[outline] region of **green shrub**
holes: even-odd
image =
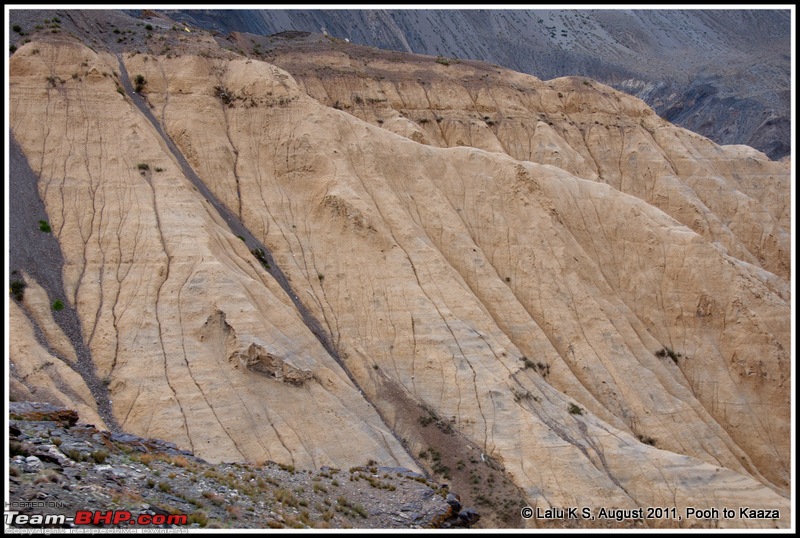
[[[251,253],[258,259],[261,264],[266,270],[270,270],[270,265],[267,260],[265,252],[260,248],[251,249]],[[289,469],[284,469],[287,470]]]
[[[568,411],[570,414],[577,415],[583,415],[583,409],[577,405],[571,402],[570,403],[568,407]]]
[[[12,29],[13,29],[14,32],[22,34],[22,28],[18,25],[13,25]]]
[[[678,359],[682,356],[680,353],[674,352],[670,347],[665,347],[655,353],[656,357],[663,358],[669,357],[676,364],[678,364]]]
[[[138,169],[144,171],[145,171],[149,170],[149,165],[146,163],[138,163],[137,166]]]
[[[39,220],[39,227],[40,231],[47,233],[50,233],[52,230],[49,224],[46,220]]]
[[[168,493],[172,490],[172,488],[170,484],[162,481],[158,485],[159,489],[163,492]]]
[[[150,24],[146,24],[145,27],[146,30],[151,31],[153,30],[153,26]]]
[[[18,301],[22,301],[24,297],[24,291],[27,285],[23,280],[12,280],[10,284],[10,291],[11,295],[14,299]]]
[[[143,90],[147,82],[144,76],[140,74],[137,74],[134,80],[135,84],[135,90],[138,94],[139,93]]]
[[[52,303],[52,310],[55,311],[60,311],[64,309],[64,304],[59,298]]]
[[[103,450],[98,450],[91,453],[91,457],[96,463],[101,464],[105,462],[109,455],[107,451]]]

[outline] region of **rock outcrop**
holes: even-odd
[[[780,509],[779,519],[647,521],[648,526],[788,527],[790,517],[790,209],[788,168],[749,148],[722,147],[660,119],[641,101],[586,79],[545,81],[477,63],[443,65],[434,59],[350,48],[321,38],[275,54],[274,64],[223,51],[208,33],[187,36],[167,27],[156,30],[175,48],[121,53],[119,57],[70,41],[28,43],[11,57],[10,127],[38,178],[38,189],[64,253],[65,295],[77,312],[99,376],[106,378],[116,420],[127,433],[164,438],[211,461],[272,460],[301,467],[376,463],[426,469],[455,483],[490,463],[514,483],[529,506],[675,507]],[[124,75],[146,79],[145,97],[128,91]],[[231,214],[252,236],[237,238],[229,223]],[[486,492],[477,487],[461,494],[468,504]],[[172,142],[198,178],[196,183],[182,167]],[[501,524],[480,506],[481,525]],[[35,318],[42,309],[26,297],[22,304]],[[294,76],[281,68],[297,59]],[[540,519],[527,525],[559,525]]]
[[[273,462],[211,464],[164,441],[102,431],[79,421],[76,411],[50,405],[11,403],[10,440],[11,453],[8,458],[10,502],[6,509],[26,519],[23,523],[5,522],[10,528],[71,528],[76,530],[131,529],[141,515],[184,515],[187,519],[148,520],[146,528],[198,529],[242,528],[251,529],[312,528],[319,529],[372,528],[431,528],[453,523],[469,525],[480,518],[451,517],[452,507],[445,501],[448,489],[409,470],[397,467],[355,466],[347,470],[327,467],[312,472]],[[86,525],[60,521],[58,517],[75,517],[77,511],[95,508],[117,512],[130,511],[130,519]],[[35,522],[36,514],[50,516],[45,525]],[[467,508],[461,511],[473,515],[475,510]]]

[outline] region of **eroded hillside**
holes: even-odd
[[[320,47],[315,56],[288,49],[262,61],[223,51],[209,35],[200,34],[182,51],[107,54],[68,40],[27,43],[11,57],[11,130],[33,171],[50,223],[63,251],[63,293],[77,316],[99,380],[106,380],[110,409],[119,428],[138,435],[163,438],[212,461],[271,460],[303,467],[360,465],[371,459],[383,465],[421,466],[463,487],[468,503],[487,492],[468,483],[476,465],[489,462],[510,479],[530,506],[778,508],[780,520],[649,521],[650,526],[788,527],[790,466],[789,187],[787,166],[744,147],[721,147],[657,118],[642,102],[589,80],[561,79],[548,82],[479,64],[445,65],[430,58]],[[48,301],[36,298],[34,278],[21,267],[30,286],[11,321],[43,328],[12,333],[11,360],[20,369],[34,346],[42,362],[70,365],[69,343],[48,327]],[[69,387],[43,375],[37,382],[69,402],[82,387],[79,378]],[[510,524],[499,507],[486,504],[487,523]]]

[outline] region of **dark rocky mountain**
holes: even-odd
[[[318,32],[379,48],[486,61],[545,79],[574,75],[590,77],[642,98],[662,117],[722,144],[748,144],[776,160],[790,154],[790,53],[791,11],[787,10],[179,10],[168,10],[169,17],[225,33],[235,31],[266,35],[288,30]]]

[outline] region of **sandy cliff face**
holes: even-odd
[[[40,191],[65,255],[64,282],[100,374],[109,377],[115,419],[129,432],[171,440],[211,460],[268,459],[304,466],[359,464],[368,459],[410,466],[424,446],[420,424],[401,415],[399,401],[411,401],[443,420],[472,447],[502,464],[532,506],[745,506],[781,509],[781,519],[720,521],[720,526],[788,526],[790,463],[789,193],[787,167],[751,150],[718,146],[656,118],[641,102],[589,81],[562,78],[548,83],[497,69],[385,58],[362,70],[346,54],[319,55],[319,70],[297,60],[295,78],[277,66],[297,59],[287,55],[271,63],[219,55],[122,55],[128,75],[143,74],[151,112],[206,186],[262,242],[291,285],[290,296],[190,182],[156,129],[118,86],[119,60],[83,47],[31,43],[11,59],[11,128],[39,178]],[[342,365],[320,344],[291,300],[292,293],[318,321]]]
[[[720,243],[734,256],[784,277],[789,277],[789,205],[786,163],[780,164],[745,146],[717,146],[705,138],[662,121],[643,102],[589,79],[574,77],[542,82],[533,77],[478,63],[419,57],[414,62],[398,62],[395,55],[361,47],[321,44],[324,51],[311,56],[306,39],[282,39],[275,44],[269,59],[296,76],[310,96],[418,142],[441,147],[469,146],[494,152],[504,152],[516,159],[553,165],[582,178],[603,182],[618,190],[645,200],[711,241]]]
[[[64,283],[68,299],[77,308],[99,376],[109,378],[115,418],[123,429],[173,441],[210,460],[276,460],[303,466],[344,465],[354,459],[353,446],[366,448],[359,457],[371,457],[388,464],[414,465],[368,403],[304,325],[279,286],[246,247],[207,206],[177,166],[152,126],[117,89],[120,66],[116,58],[74,46],[28,46],[15,55],[12,128],[39,178],[39,188],[65,256]],[[280,363],[283,371],[302,371],[302,383],[286,383],[289,375],[273,376],[238,360],[252,348]]]

